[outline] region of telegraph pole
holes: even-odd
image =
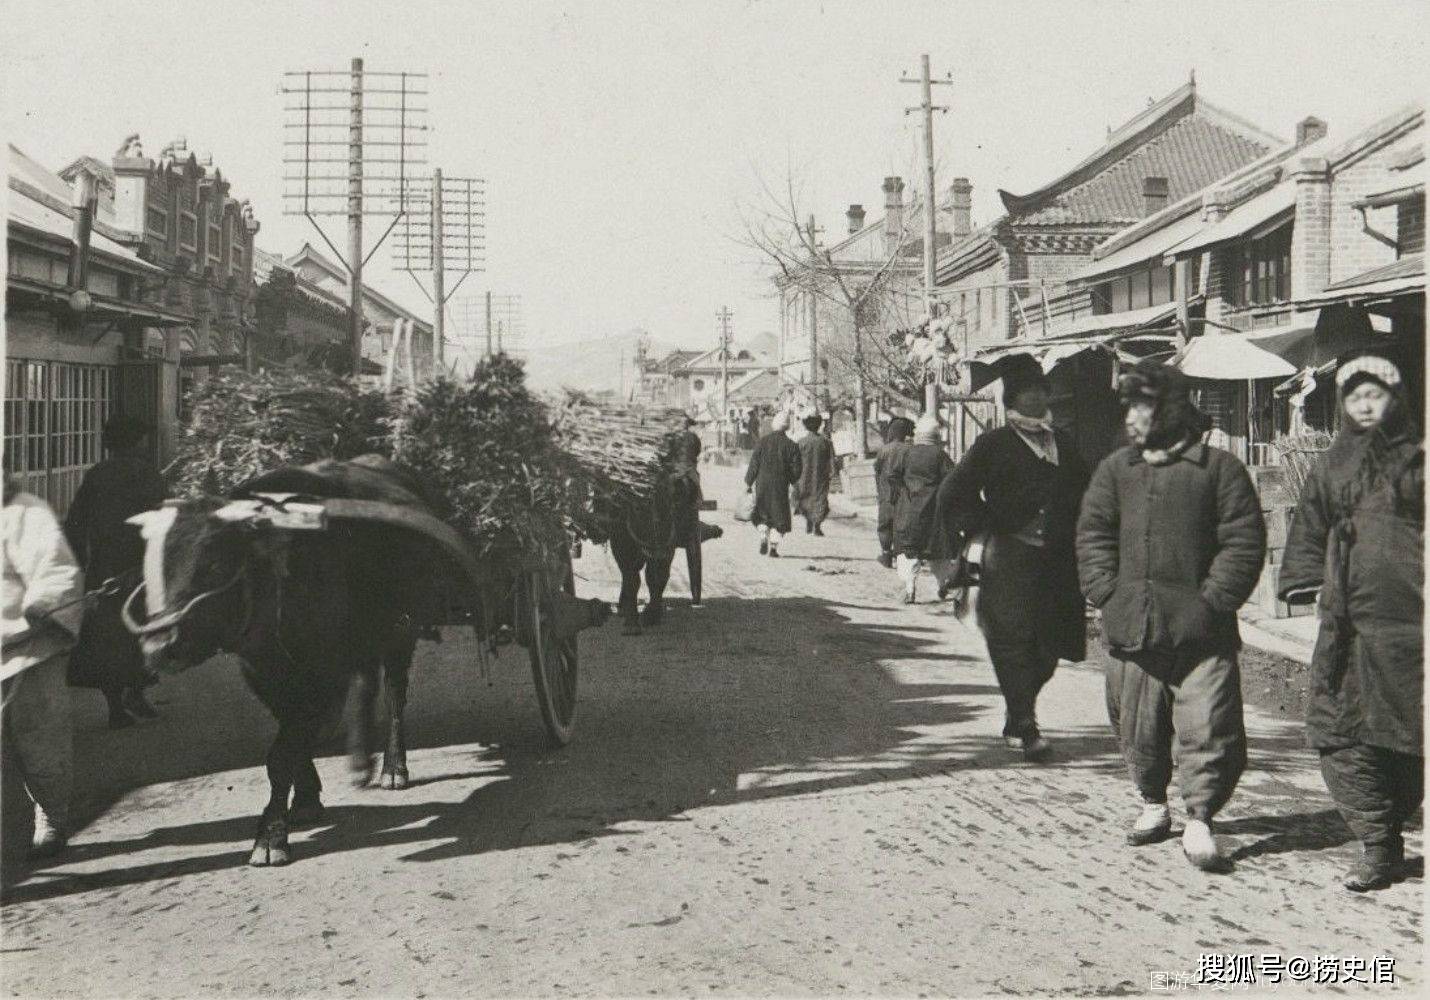
[[[926,318],[931,324],[934,314],[935,263],[936,251],[935,174],[933,132],[933,111],[947,112],[947,106],[935,106],[932,102],[932,84],[952,84],[951,74],[944,80],[931,80],[930,57],[926,53],[921,56],[921,76],[917,79],[904,75],[900,82],[920,84],[922,92],[922,102],[919,108],[906,108],[906,114],[922,110],[924,122],[925,182],[924,189],[924,299]],[[942,375],[941,371],[935,371],[933,380],[925,386],[925,411],[937,415],[939,390]]]
[[[807,224],[808,240],[811,258],[808,310],[811,391],[817,409],[820,402],[820,373],[818,353],[816,272],[818,265],[816,253],[818,233],[814,215],[810,213]],[[826,386],[823,394],[827,403],[828,391]]]
[[[489,289],[485,295],[485,321],[486,343],[485,357],[489,359],[493,356],[493,339],[492,335],[493,331],[492,320],[492,295]]]
[[[729,418],[729,386],[728,369],[730,338],[730,322],[732,315],[728,307],[723,307],[716,315],[720,325],[720,346],[722,377],[722,415],[719,427],[719,446],[723,449],[728,441],[725,426]]]
[[[433,293],[435,309],[434,326],[435,348],[434,353],[435,367],[439,373],[445,371],[444,360],[445,309],[443,245],[445,234],[442,200],[442,171],[437,167],[434,171],[431,203],[432,217],[432,243]]]
[[[351,370],[354,381],[360,377],[362,356],[363,315],[361,295],[363,255],[363,59],[353,57],[351,66],[348,160],[348,265],[350,273],[350,314],[349,341]]]

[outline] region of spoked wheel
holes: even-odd
[[[566,579],[559,583],[545,572],[528,572],[526,580],[526,610],[530,639],[528,650],[532,666],[538,703],[548,736],[554,745],[563,746],[569,743],[574,733],[578,676],[577,638],[574,634],[563,642],[552,635],[553,598],[559,590],[570,590],[571,572],[569,565],[565,570]]]

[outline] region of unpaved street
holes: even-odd
[[[1336,885],[1356,846],[1332,810],[1296,726],[1253,713],[1252,764],[1219,829],[1238,862],[1232,876],[1206,877],[1187,865],[1176,841],[1135,851],[1122,845],[1136,803],[1105,722],[1100,673],[1065,665],[1044,694],[1041,717],[1059,752],[1052,766],[1030,765],[1001,745],[1001,702],[979,638],[938,605],[898,606],[894,576],[874,562],[869,518],[831,521],[826,539],[792,536],[780,561],[758,558],[750,529],[730,521],[737,484],[731,469],[705,472],[726,537],[705,547],[707,608],[689,609],[679,559],[667,624],[625,639],[616,623],[584,635],[578,738],[564,751],[544,751],[524,652],[506,649],[487,688],[464,636],[419,650],[409,722],[413,787],[403,792],[349,789],[340,756],[320,761],[330,822],[297,835],[290,868],[254,870],[244,864],[267,782],[260,764],[272,726],[228,661],[213,661],[160,687],[161,723],[111,734],[97,696],[77,695],[81,813],[94,818],[63,861],[10,888],[4,910],[4,982],[8,994],[231,995],[912,995],[1145,993],[1152,972],[1195,973],[1200,953],[1394,956],[1398,990],[1420,989],[1420,882],[1377,894],[1351,897]],[[581,593],[615,598],[615,569],[604,550],[589,548],[579,567]]]

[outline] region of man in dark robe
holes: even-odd
[[[691,607],[702,608],[702,536],[699,513],[702,496],[698,464],[702,446],[701,439],[694,429],[696,421],[687,416],[686,425],[676,444],[672,475],[689,484],[683,495],[688,502],[681,504],[674,514],[675,545],[685,549],[691,596]]]
[[[929,567],[941,590],[948,577],[954,555],[943,523],[937,515],[937,496],[940,485],[955,466],[943,448],[937,416],[925,414],[915,425],[912,444],[896,456],[889,469],[888,478],[895,501],[893,532],[895,565],[904,587],[904,604],[916,604],[916,582],[922,568]]]
[[[798,508],[805,518],[807,533],[823,537],[822,524],[829,512],[829,492],[834,469],[835,457],[832,442],[820,432],[823,421],[817,413],[804,418],[803,423],[809,433],[798,443],[801,459],[801,472],[798,488]]]
[[[909,447],[909,441],[913,434],[914,422],[906,417],[893,417],[883,431],[883,445],[875,460],[874,467],[878,504],[877,534],[881,550],[877,561],[886,568],[892,568],[894,564],[893,539],[895,510],[897,499],[888,475],[899,455]]]
[[[138,580],[145,548],[138,528],[125,523],[129,517],[160,506],[166,496],[165,486],[146,449],[149,427],[133,417],[116,416],[105,425],[102,441],[111,456],[93,467],[85,474],[65,521],[64,531],[85,575],[86,588],[94,589],[113,577],[128,576],[134,579],[112,597],[102,597],[85,616],[78,643],[70,659],[69,681],[72,686],[100,689],[108,702],[110,727],[117,729],[134,724],[136,718],[153,719],[157,715],[144,696],[143,689],[157,680],[145,665],[139,642],[123,625],[120,612],[124,600]]]
[[[788,411],[781,411],[772,419],[772,430],[761,438],[752,454],[745,477],[747,490],[753,490],[755,499],[751,520],[760,535],[760,554],[777,558],[780,539],[791,530],[790,487],[799,481],[802,469],[801,451],[788,436],[789,416]]]

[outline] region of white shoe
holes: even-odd
[[[1189,819],[1183,832],[1182,843],[1184,853],[1190,862],[1200,870],[1211,872],[1222,872],[1228,869],[1227,859],[1220,853],[1210,826],[1206,821]]]
[[[30,852],[32,858],[40,859],[54,857],[63,851],[67,845],[67,835],[61,827],[53,823],[43,809],[36,808],[33,837]]]
[[[1127,842],[1133,846],[1144,846],[1165,840],[1171,833],[1171,821],[1169,808],[1166,803],[1144,803],[1142,811],[1127,836]]]

